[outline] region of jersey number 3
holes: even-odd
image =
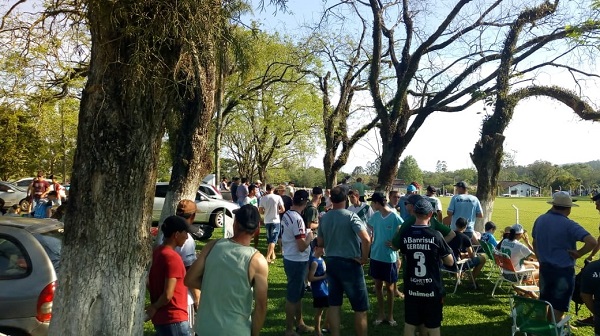
[[[425,257],[424,253],[420,252],[414,252],[413,256],[417,263],[415,269],[415,276],[420,277],[424,277],[426,274]]]

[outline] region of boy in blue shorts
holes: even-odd
[[[370,270],[370,275],[374,279],[378,308],[378,316],[374,322],[375,327],[385,321],[392,326],[398,325],[393,316],[393,307],[395,295],[395,284],[398,279],[397,253],[392,247],[391,240],[399,229],[403,221],[397,213],[387,206],[387,201],[384,195],[379,192],[375,192],[370,199],[372,209],[376,211],[370,218],[368,224],[372,228],[373,236],[373,241],[371,247]],[[383,293],[384,285],[387,292],[387,315],[386,317]]]
[[[321,247],[317,247],[316,237],[311,244],[314,251],[309,260],[309,267],[308,278],[312,290],[313,302],[313,308],[315,308],[315,313],[314,317],[315,323],[315,335],[322,336],[322,332],[328,332],[328,322],[327,313],[325,319],[325,324],[327,328],[322,328],[321,324],[323,311],[329,307],[328,299],[329,293],[327,282],[326,265],[322,257],[324,253],[324,249]]]

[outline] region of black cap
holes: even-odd
[[[468,188],[468,184],[464,181],[461,181],[457,183],[454,186],[461,188],[465,188],[466,189]]]
[[[322,195],[323,193],[323,189],[320,187],[313,187],[312,190],[312,194],[315,195]]]
[[[427,200],[423,198],[420,198],[414,205],[414,210],[415,214],[425,215],[433,212],[433,208],[431,203]]]
[[[437,193],[437,189],[434,187],[430,185],[427,187],[427,191],[431,193]]]
[[[598,193],[592,197],[592,201],[594,201],[594,202],[599,200],[600,198],[600,193]]]
[[[260,215],[257,208],[253,205],[247,204],[239,208],[240,209],[233,210],[233,212],[237,221],[243,228],[247,230],[252,231],[256,230],[259,226],[260,219]]]
[[[370,201],[382,204],[384,204],[388,201],[387,200],[384,194],[380,192],[376,192],[372,194],[370,198],[367,199],[367,201]]]
[[[411,194],[407,199],[406,201],[407,203],[412,205],[416,205],[416,203],[420,200],[424,199],[424,197],[418,194]]]
[[[303,189],[299,189],[301,190],[297,190],[294,194],[293,201],[295,203],[299,203],[307,201],[309,197],[309,195],[307,191]]]
[[[178,232],[185,231],[191,233],[197,233],[199,230],[199,228],[189,224],[183,217],[173,215],[166,218],[163,223],[161,229],[165,236],[166,237],[170,237],[173,233]]]

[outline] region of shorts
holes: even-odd
[[[404,300],[405,314],[405,323],[415,326],[418,326],[424,324],[426,328],[431,329],[439,328],[443,319],[443,298],[419,298],[406,295]]]
[[[291,261],[284,258],[283,261],[284,265],[284,269],[287,279],[286,296],[286,300],[291,303],[296,303],[300,301],[304,294],[305,290],[305,280],[307,276],[308,272],[308,261],[303,262]]]
[[[327,296],[323,296],[321,297],[313,297],[313,308],[325,308],[329,307],[329,299]]]
[[[281,229],[281,224],[279,223],[267,223],[265,224],[267,239],[267,244],[273,244],[277,243]]]
[[[571,298],[574,290],[575,280],[575,274],[574,267],[559,268],[547,263],[540,263],[539,275],[540,299],[550,302],[554,309],[564,312],[568,312]]]
[[[351,304],[352,310],[356,312],[363,312],[369,309],[368,293],[365,281],[363,267],[356,261],[352,259],[339,257],[326,257],[327,271],[327,277],[329,288],[329,306],[341,306],[343,301],[343,294],[345,292]]]
[[[383,262],[371,259],[370,264],[369,275],[374,279],[387,282],[388,284],[392,284],[398,282],[398,270],[396,262],[391,263]]]

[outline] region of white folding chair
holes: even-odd
[[[528,280],[533,278],[533,269],[523,269],[519,271],[515,270],[512,263],[510,258],[507,254],[496,251],[494,251],[494,260],[496,264],[500,267],[501,271],[496,281],[494,288],[492,292],[492,297],[494,297],[495,291],[503,282],[508,282],[517,285],[521,285]]]
[[[460,283],[463,276],[465,272],[469,275],[472,281],[474,288],[476,285],[475,280],[472,273],[471,269],[467,267],[467,263],[470,259],[463,259],[456,261],[456,269],[449,269],[441,266],[441,271],[444,273],[451,274],[455,279],[455,285],[454,290],[452,294],[456,293],[457,288]]]

